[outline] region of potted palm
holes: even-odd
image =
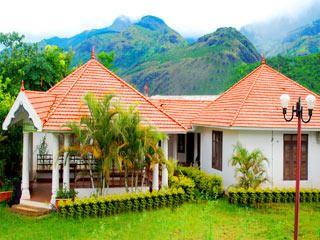
[[[66,202],[68,200],[74,200],[75,196],[76,198],[77,192],[73,189],[68,190],[66,189],[59,189],[56,196],[56,200],[55,205],[58,210],[60,208],[58,207],[60,202]]]
[[[10,201],[10,200],[12,196],[13,191],[13,187],[11,181],[6,179],[2,182],[1,180],[0,183],[0,202],[6,201],[6,202]]]

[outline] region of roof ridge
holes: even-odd
[[[101,68],[105,70],[114,77],[122,83],[124,84],[135,92],[143,98],[149,103],[165,115],[173,121],[184,129],[187,130],[187,129],[184,125],[168,114],[162,109],[155,104],[145,96],[129,84],[107,68],[105,66],[95,59],[90,60],[93,61],[97,63]]]
[[[44,126],[48,121],[51,116],[52,116],[55,111],[59,106],[77,82],[82,76],[90,64],[92,62],[89,60],[86,64],[81,67],[82,71],[76,79],[72,84],[69,89],[68,89],[60,100],[54,108],[50,109],[49,113],[48,114],[44,120]],[[73,74],[75,72],[74,70]],[[59,84],[55,85],[56,86]]]
[[[68,78],[69,78],[69,76],[73,75],[77,72],[82,70],[89,61],[85,64],[84,64],[77,68],[72,72],[65,77],[60,81],[53,86],[45,92],[51,93],[51,91],[55,89],[59,86]]]
[[[195,119],[202,114],[202,112],[220,99],[242,82],[248,77],[255,73],[257,71],[262,67],[262,64],[256,68],[246,75],[234,84],[228,89],[225,91],[215,99],[214,100],[210,100],[210,103],[209,103],[196,115],[194,119]],[[190,122],[192,123],[195,121],[193,120]]]
[[[250,94],[258,79],[258,76],[259,78],[261,74],[262,67],[260,68],[260,72],[258,72],[257,77],[256,75],[252,84],[245,97],[241,103],[234,117],[230,123],[230,126],[232,126],[238,117],[242,108],[244,105]],[[263,65],[259,65],[261,66]]]
[[[316,93],[312,91],[306,87],[300,84],[294,80],[286,76],[277,70],[270,66],[266,64],[267,68],[272,71],[280,75],[286,79],[290,81],[296,85],[302,88],[310,93],[311,93],[316,96],[319,97],[320,97],[320,95],[319,95]]]

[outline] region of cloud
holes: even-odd
[[[81,0],[73,1],[63,0],[47,1],[31,0],[25,1],[11,0],[1,2],[0,5],[1,12],[0,17],[0,31],[4,32],[17,31],[26,35],[28,39],[38,40],[44,37],[59,36],[70,36],[87,29],[98,28],[104,27],[110,25],[115,18],[120,15],[125,15],[133,19],[137,19],[148,14],[157,16],[165,20],[169,26],[186,36],[197,36],[214,31],[217,27],[226,26],[233,26],[238,28],[246,24],[256,21],[260,21],[280,15],[285,16],[293,15],[309,6],[315,1],[311,0],[267,0],[269,1],[247,0],[238,1],[234,0],[198,0],[194,1],[172,0],[118,0],[114,1],[104,0]]]

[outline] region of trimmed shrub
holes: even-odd
[[[171,188],[181,188],[185,191],[186,195],[186,200],[190,200],[188,201],[194,200],[194,190],[195,184],[193,180],[185,176],[181,175],[177,176],[173,176],[169,178],[169,184]]]
[[[222,196],[223,190],[222,184],[222,180],[221,176],[208,174],[196,168],[192,167],[183,167],[179,166],[177,169],[178,173],[182,174],[193,180],[195,184],[195,190],[198,191],[198,196],[199,194],[201,198],[211,200],[217,199],[218,197]]]
[[[295,201],[295,189],[259,189],[253,190],[255,189],[232,188],[229,188],[227,195],[228,199],[231,204],[236,204],[246,206],[253,206],[265,203],[289,203]],[[300,202],[320,202],[320,189],[301,189],[300,194]]]
[[[175,207],[181,205],[184,201],[189,201],[190,197],[186,193],[183,188],[175,188],[171,189],[149,193],[130,193],[118,195],[112,195],[104,197],[93,197],[82,199],[76,199],[75,201],[69,200],[65,202],[59,202],[59,215],[65,217],[70,217],[107,216],[131,211],[134,212],[146,210],[155,209],[162,207]]]

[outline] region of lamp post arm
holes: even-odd
[[[308,109],[308,118],[306,121],[303,117],[303,109],[301,109],[301,119],[303,123],[306,123],[310,122],[312,115],[312,109]]]
[[[288,122],[292,121],[294,117],[294,113],[297,111],[294,109],[294,106],[292,106],[291,117],[289,119],[285,116],[287,116],[287,109],[285,108],[283,108],[283,113],[284,119]]]

